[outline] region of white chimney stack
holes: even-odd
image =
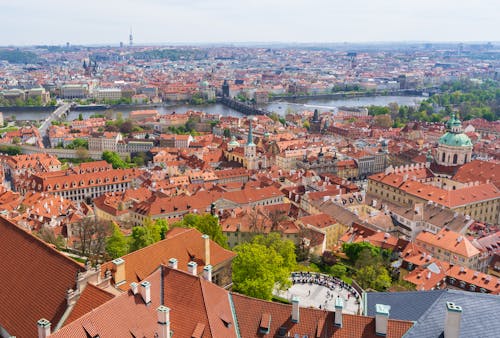
[[[170,338],[171,335],[170,330],[170,315],[169,317],[170,309],[167,307],[162,305],[157,308],[158,334],[158,338]]]
[[[44,338],[48,337],[51,333],[51,323],[47,319],[43,318],[37,321],[38,333],[38,338]]]
[[[461,322],[462,308],[458,306],[451,302],[446,302],[447,313],[446,314],[444,333],[444,338],[459,338],[460,334],[460,326]]]
[[[178,260],[175,258],[170,258],[168,264],[169,267],[173,269],[177,269],[178,267]]]
[[[193,275],[196,276],[197,276],[197,263],[193,261],[190,261],[188,264],[188,272]]]
[[[334,322],[335,326],[340,327],[342,327],[342,318],[343,302],[341,298],[339,297],[337,297],[335,303],[335,320]]]
[[[300,313],[299,306],[299,301],[298,297],[294,296],[292,299],[292,322],[297,323],[299,322]]]
[[[203,270],[203,276],[207,281],[212,282],[212,266],[210,265],[206,265]]]
[[[202,236],[204,243],[204,259],[205,265],[207,265],[211,264],[210,259],[210,239],[208,235],[204,234]]]
[[[145,281],[140,284],[140,289],[141,295],[145,304],[149,304],[151,301],[151,283],[147,281]]]
[[[376,305],[376,314],[375,316],[376,334],[382,336],[386,336],[387,334],[388,323],[389,317],[389,313],[391,308],[389,305],[377,304]]]
[[[132,282],[131,284],[130,282],[130,287],[133,294],[136,295],[138,294],[138,290],[139,286],[136,282]]]

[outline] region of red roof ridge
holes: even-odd
[[[0,222],[5,221],[11,224],[17,230],[18,230],[21,235],[28,238],[28,240],[33,240],[41,247],[45,250],[50,251],[48,252],[56,253],[57,256],[62,257],[70,264],[75,265],[75,269],[76,268],[84,269],[84,265],[72,259],[51,246],[36,236],[35,236],[25,229],[19,226],[10,220],[5,218],[4,216],[0,216],[1,219]]]

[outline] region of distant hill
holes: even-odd
[[[37,63],[39,60],[38,56],[34,53],[27,51],[22,51],[18,49],[0,49],[0,60],[4,60],[10,63],[19,64]]]

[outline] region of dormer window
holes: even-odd
[[[94,180],[92,179],[90,179],[89,182],[89,184],[94,184]]]
[[[60,188],[59,184],[56,183],[55,185],[55,189],[59,189]]]

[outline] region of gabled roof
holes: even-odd
[[[182,271],[162,266],[146,279],[151,283],[151,303],[146,306],[139,292],[136,296],[130,291],[118,296],[74,321],[49,337],[85,337],[97,335],[101,337],[154,337],[158,329],[156,309],[160,305],[164,305],[170,308],[170,325],[175,337],[192,337],[195,331],[201,333],[200,337],[206,338],[217,337],[236,337],[235,327],[236,328],[228,292],[212,283]]]
[[[415,321],[414,325],[404,336],[410,338],[425,337],[440,337],[444,330],[446,311],[446,302],[452,302],[462,307],[463,311],[461,316],[460,337],[497,337],[500,330],[500,313],[494,310],[500,308],[500,296],[455,290],[438,290],[432,291],[390,292],[371,292],[366,294],[367,300],[367,315],[374,315],[374,304],[381,303],[391,306],[390,318]]]
[[[278,334],[281,327],[285,327],[287,333],[286,337],[293,337],[297,334],[301,337],[343,337],[347,338],[364,337],[378,337],[375,332],[375,318],[355,315],[342,314],[342,327],[336,327],[334,324],[334,313],[312,308],[300,308],[300,319],[298,323],[293,323],[291,319],[292,306],[284,304],[275,303],[249,297],[233,293],[232,297],[238,321],[239,329],[242,337],[263,337],[262,333],[259,333],[260,322],[263,314],[270,315],[271,319],[269,337],[279,337]],[[413,324],[411,322],[395,320],[390,319],[388,323],[388,333],[386,337],[402,337]]]
[[[176,258],[178,261],[178,267],[182,270],[187,270],[187,265],[189,261],[194,260],[198,265],[198,271],[202,271],[205,264],[204,240],[201,232],[193,228],[186,229],[182,228],[174,228],[167,233],[166,239],[153,244],[141,249],[128,254],[122,257],[125,262],[125,277],[126,283],[122,285],[128,290],[130,282],[139,282],[148,276],[162,264],[167,264],[170,258]],[[236,254],[223,248],[213,241],[210,241],[210,264],[215,267],[220,264],[234,258]],[[113,270],[113,262],[107,262],[102,265],[101,270],[103,272],[107,269]]]
[[[59,322],[67,307],[66,292],[68,288],[75,289],[77,272],[86,271],[80,264],[63,255],[40,240],[4,218],[0,217],[0,237],[2,241],[0,248],[0,325],[6,329],[9,334],[20,338],[27,337],[37,337],[37,321],[42,318],[46,318],[55,325]]]
[[[443,228],[436,234],[427,231],[423,231],[417,235],[416,239],[417,243],[420,242],[428,244],[432,246],[441,248],[452,253],[460,255],[464,257],[472,257],[480,254],[480,251],[464,236],[459,233]]]
[[[446,291],[444,290],[434,290],[432,291],[420,291],[398,292],[370,292],[366,293],[366,307],[364,310],[364,314],[370,316],[375,316],[375,305],[380,304],[391,305],[390,317],[395,319],[415,321],[419,320],[428,310]]]

